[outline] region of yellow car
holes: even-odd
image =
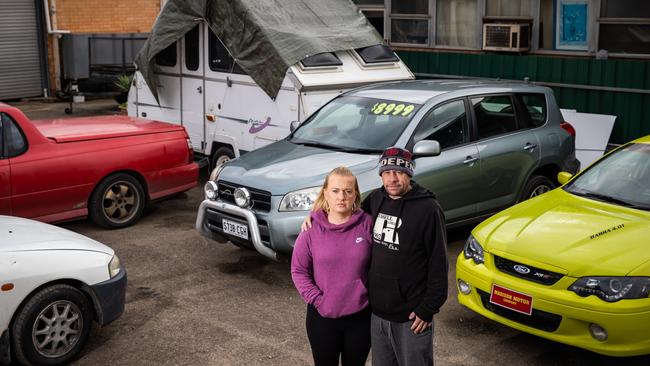
[[[552,340],[612,356],[650,355],[650,135],[620,147],[574,177],[567,173],[560,173],[558,177],[562,187],[512,207],[486,220],[473,230],[457,260],[456,275],[459,303],[486,317],[516,329]]]

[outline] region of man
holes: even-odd
[[[380,159],[379,173],[384,187],[372,191],[362,203],[362,208],[373,217],[373,243],[369,281],[369,298],[372,311],[371,328],[372,366],[402,366],[433,365],[433,316],[446,301],[448,288],[448,263],[446,255],[446,234],[444,214],[433,193],[418,185],[411,180],[415,166],[412,155],[408,150],[392,147],[385,150]],[[303,225],[303,231],[311,224],[308,217]]]
[[[373,242],[371,265],[369,276],[369,296],[373,314],[371,321],[372,362],[374,366],[394,365],[407,366],[433,364],[433,316],[446,301],[448,286],[448,263],[446,255],[446,235],[444,214],[434,195],[411,180],[415,164],[409,150],[393,147],[385,150],[380,159],[379,173],[384,187],[371,192],[362,204],[363,209],[373,216]]]

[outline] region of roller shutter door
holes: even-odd
[[[36,4],[35,0],[0,0],[0,100],[12,99],[24,97],[41,96],[43,92],[39,43]]]

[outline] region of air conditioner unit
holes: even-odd
[[[513,24],[491,23],[485,23],[483,31],[483,50],[503,51],[512,52],[521,52],[529,50],[530,44],[530,24]]]

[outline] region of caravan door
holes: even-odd
[[[198,24],[184,36],[181,49],[181,74],[182,123],[190,137],[191,142],[194,150],[203,153],[205,148],[205,122],[204,99],[205,92],[203,53],[202,31],[205,26],[202,24]]]
[[[139,77],[136,84],[137,91],[137,115],[140,117],[168,122],[176,124],[181,124],[180,102],[180,64],[178,61],[178,41],[174,43],[158,54],[155,58],[156,72],[159,84],[155,86],[158,92],[158,102],[156,101],[143,78]]]
[[[242,130],[246,123],[241,117],[238,109],[233,105],[226,109],[224,103],[225,94],[229,81],[228,76],[232,68],[231,58],[223,45],[209,28],[205,27],[204,33],[207,40],[205,60],[206,67],[205,72],[205,114],[210,117],[206,123],[206,141],[210,145],[205,153],[214,154],[218,149],[227,154],[224,158],[237,156]],[[212,156],[215,162],[219,157]]]

